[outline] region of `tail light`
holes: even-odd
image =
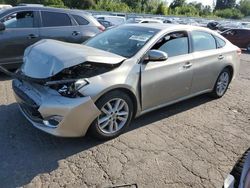
[[[105,31],[105,27],[101,25],[99,27],[98,25],[98,29],[102,32]]]
[[[237,50],[237,54],[240,56],[242,52],[240,48]]]

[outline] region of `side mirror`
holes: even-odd
[[[4,23],[0,22],[0,31],[6,30],[4,29],[6,28],[4,24]]]
[[[150,50],[147,54],[145,58],[143,59],[148,62],[149,61],[164,61],[168,59],[168,54],[162,51],[158,50]]]

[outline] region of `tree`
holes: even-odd
[[[246,16],[250,16],[250,0],[241,0],[239,4],[239,7],[238,7],[241,12]]]
[[[207,5],[203,8],[203,9],[201,13],[201,16],[207,16],[211,15],[212,11],[212,10],[211,6]]]
[[[64,0],[64,4],[70,8],[85,9],[90,9],[90,8],[95,6],[96,5],[94,0]]]
[[[217,0],[217,2],[215,8],[216,10],[220,10],[230,8],[234,8],[236,5],[236,0]]]
[[[158,6],[156,10],[155,14],[164,15],[168,14],[167,13],[167,7],[162,1]]]
[[[95,6],[94,8],[97,10],[113,11],[116,12],[130,12],[130,10],[129,6],[125,3],[121,2],[117,2],[116,0],[99,0]]]
[[[169,8],[171,9],[175,9],[176,7],[180,7],[185,5],[185,0],[175,0],[170,4]]]

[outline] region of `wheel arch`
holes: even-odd
[[[221,71],[225,69],[228,69],[230,73],[230,81],[231,83],[233,76],[234,78],[234,69],[232,65],[228,65],[224,67]]]
[[[114,88],[107,90],[100,95],[95,101],[95,103],[103,96],[111,92],[115,91],[119,91],[123,92],[129,96],[132,101],[133,105],[133,119],[137,113],[138,109],[138,103],[137,98],[134,92],[129,89],[130,88],[122,87],[116,87],[118,88]]]

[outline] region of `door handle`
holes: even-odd
[[[224,56],[223,55],[219,55],[218,58],[220,60],[224,59]]]
[[[184,64],[183,67],[183,68],[187,69],[191,67],[192,67],[192,63],[188,62]]]
[[[37,35],[33,34],[29,34],[27,38],[30,39],[34,39],[40,37]]]
[[[73,31],[72,34],[74,36],[76,36],[80,34],[80,32],[78,31]]]

